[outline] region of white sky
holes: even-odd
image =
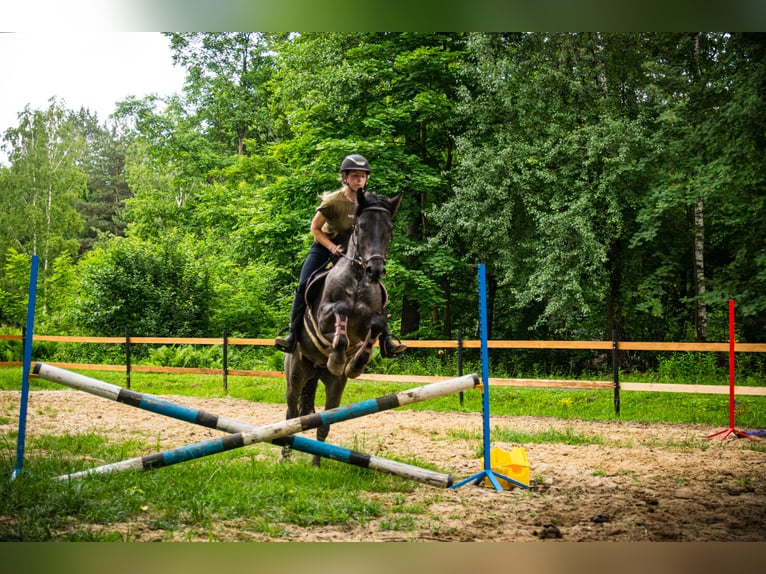
[[[74,30],[68,33],[44,31],[36,32],[0,33],[0,137],[7,129],[18,125],[18,115],[28,103],[31,109],[47,109],[50,98],[54,96],[68,108],[74,110],[85,107],[97,115],[102,124],[114,110],[116,102],[130,96],[142,97],[153,93],[164,96],[183,92],[184,70],[172,64],[169,40],[159,32],[107,32],[103,33]],[[0,163],[8,164],[0,154]]]

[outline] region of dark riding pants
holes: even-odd
[[[298,286],[296,288],[291,310],[290,321],[290,330],[297,333],[302,323],[302,318],[306,308],[305,297],[305,291],[310,279],[313,274],[327,265],[334,258],[329,250],[317,242],[313,242],[305,261],[301,269]]]

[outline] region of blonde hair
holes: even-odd
[[[327,191],[321,193],[318,197],[319,201],[323,201],[332,195],[338,192],[343,190],[343,188],[335,190]]]

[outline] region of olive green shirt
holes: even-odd
[[[322,228],[323,232],[336,243],[342,243],[347,241],[350,235],[351,229],[355,221],[356,204],[348,200],[342,189],[327,195],[322,201],[317,209],[327,220]]]

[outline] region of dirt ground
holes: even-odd
[[[418,484],[402,503],[424,505],[428,510],[406,528],[383,527],[382,518],[353,527],[289,527],[290,541],[621,541],[766,541],[766,442],[737,438],[705,438],[722,429],[703,426],[567,420],[531,417],[492,417],[489,426],[529,432],[557,430],[602,437],[603,444],[580,446],[557,444],[491,444],[507,450],[515,446],[524,447],[531,466],[531,490],[516,488],[502,492],[470,483],[455,489]],[[452,475],[456,483],[482,472],[481,439],[459,439],[467,433],[482,437],[482,420],[480,414],[419,412],[391,410],[333,425],[328,441],[383,457],[410,457],[429,461]],[[167,449],[218,436],[220,432],[190,425],[81,392],[68,391],[33,391],[30,395],[26,435],[97,432],[116,440],[144,438]],[[235,399],[201,399],[166,396],[176,403],[257,425],[283,420],[284,405],[257,404]],[[0,393],[0,414],[7,422],[0,427],[6,435],[17,427],[19,393],[5,392]],[[232,525],[222,525],[218,537],[242,540]],[[147,531],[142,540],[161,540],[162,533]],[[376,495],[391,501],[390,495]]]

